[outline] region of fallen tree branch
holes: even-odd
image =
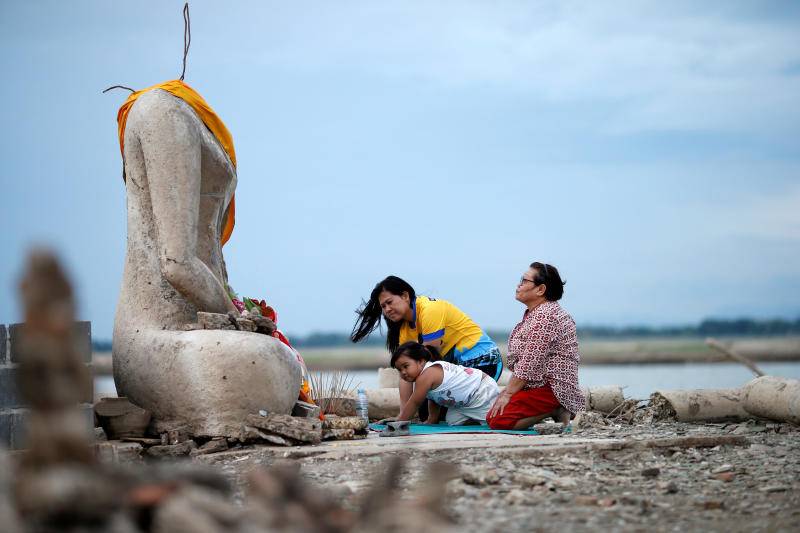
[[[766,375],[749,359],[727,347],[717,340],[713,338],[707,338],[705,342],[708,346],[720,352],[730,358],[747,366],[758,377]]]

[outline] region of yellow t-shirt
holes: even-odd
[[[441,339],[442,343],[440,351],[444,357],[458,363],[479,357],[486,354],[496,347],[495,343],[462,311],[448,301],[431,298],[424,296],[418,296],[412,308],[412,322],[403,322],[400,331],[399,340],[400,344],[410,341],[419,341],[423,342]]]

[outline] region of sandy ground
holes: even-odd
[[[414,498],[432,461],[444,461],[454,467],[451,480],[446,484],[445,510],[461,531],[651,531],[800,531],[800,428],[793,425],[752,421],[743,423],[698,424],[662,423],[589,427],[569,435],[525,436],[485,435],[437,435],[391,438],[381,438],[374,434],[362,441],[324,443],[318,446],[284,448],[263,446],[247,447],[195,458],[221,469],[238,487],[241,498],[247,473],[254,467],[285,461],[298,462],[304,479],[326,490],[330,497],[356,507],[385,468],[389,457],[401,456],[406,460],[401,482],[403,498]],[[727,444],[702,447],[697,444],[713,444],[713,439],[723,439]]]

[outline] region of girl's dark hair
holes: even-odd
[[[382,314],[380,303],[378,299],[381,292],[386,291],[401,297],[404,292],[408,293],[411,305],[415,304],[416,296],[413,287],[401,278],[394,276],[389,276],[374,286],[368,302],[363,302],[360,308],[356,310],[358,318],[350,336],[350,340],[355,343],[369,336],[372,331],[379,327]],[[392,322],[384,317],[388,330],[386,344],[389,351],[395,351],[399,344],[399,337],[402,321]]]
[[[410,341],[401,345],[394,350],[391,356],[390,365],[394,369],[396,361],[399,357],[404,355],[416,361],[431,361],[442,360],[441,355],[437,348],[428,345],[424,345],[414,341]]]
[[[545,263],[538,262],[534,262],[529,266],[536,271],[535,281],[536,285],[545,284],[545,298],[549,301],[556,301],[562,298],[563,294],[563,288],[567,281],[562,280],[556,267]]]

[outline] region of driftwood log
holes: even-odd
[[[743,406],[745,410],[753,415],[770,419],[800,424],[800,380],[771,376],[764,376],[753,379],[743,389]]]
[[[617,385],[607,385],[609,386],[590,387],[592,388],[585,387],[581,389],[586,400],[585,410],[597,411],[602,412],[607,414],[615,411],[623,404],[625,400],[622,387]]]
[[[753,418],[744,408],[742,400],[742,391],[738,389],[700,389],[696,390],[657,390],[650,396],[650,403],[654,410],[656,420],[667,420],[672,419],[682,422],[688,422],[742,420]]]

